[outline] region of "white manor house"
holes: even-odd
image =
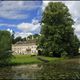
[[[13,55],[18,54],[16,55],[21,54],[26,54],[37,55],[38,53],[36,42],[36,40],[28,40],[26,41],[20,41],[12,45],[12,47]]]

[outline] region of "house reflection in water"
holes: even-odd
[[[12,45],[12,47],[13,55],[18,54],[33,54],[37,55],[38,51],[37,50],[36,40],[29,40],[25,41],[20,41],[15,44]]]

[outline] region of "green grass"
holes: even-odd
[[[42,62],[35,57],[37,56],[24,55],[16,55],[12,58],[11,63],[11,64],[15,65],[20,64],[31,64],[35,63],[39,63]]]
[[[38,57],[40,57],[51,62],[52,60],[52,62],[55,61],[60,60],[64,60],[64,58],[62,58],[52,57],[40,56]]]
[[[11,60],[11,65],[15,65],[26,64],[32,64],[37,63],[37,64],[39,63],[43,63],[44,62],[36,58],[39,57],[41,58],[49,61],[52,62],[56,60],[62,60],[62,58],[57,58],[49,57],[41,56],[37,56],[25,55],[14,55],[14,56]]]
[[[36,64],[41,63],[45,63],[37,58],[38,57],[39,57],[45,60],[47,60],[52,63],[56,63],[57,62],[69,60],[69,58],[57,58],[53,57],[55,58],[51,57],[39,56],[38,56],[24,55],[14,55],[14,56],[11,60],[10,66],[11,65],[15,65],[28,64],[34,64],[38,63]]]

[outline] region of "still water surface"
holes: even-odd
[[[19,79],[23,80],[24,79],[29,79],[27,80],[32,79],[37,79],[39,80],[44,79],[45,80],[52,79],[50,80],[55,79],[69,79],[67,80],[75,79],[73,80],[78,79],[80,79],[80,61],[79,63],[80,60],[78,59],[73,59],[75,60],[71,60],[62,62],[54,62],[54,64],[50,63],[40,64],[24,65],[14,66],[9,66],[2,68],[0,68],[0,79],[17,79],[15,80]]]

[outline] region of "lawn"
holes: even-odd
[[[36,57],[39,57],[46,60],[51,61],[49,62],[60,59],[62,58],[57,58],[49,57],[41,56],[37,56],[25,55],[13,55],[15,56],[11,59],[11,63],[12,65],[25,64],[31,64],[38,63],[42,63],[44,62],[40,60]]]
[[[21,64],[31,64],[35,63],[39,63],[42,62],[35,57],[37,56],[24,55],[14,55],[14,56],[11,61],[13,63],[10,63],[14,65]]]
[[[41,59],[49,61],[51,63],[55,63],[63,61],[72,60],[73,59],[73,60],[77,57],[72,58],[70,59],[66,57],[66,58],[61,57],[63,58],[57,58],[53,57],[55,58],[51,57],[39,56],[23,55],[14,55],[12,59],[11,58],[11,63],[9,64],[14,65],[19,65],[24,64],[22,65],[27,64],[33,64],[44,63],[46,62],[39,59],[37,58],[41,58]]]

